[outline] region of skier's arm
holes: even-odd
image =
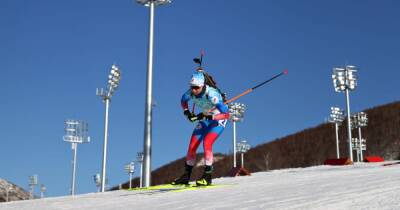
[[[190,91],[189,93],[190,89],[189,91],[185,92],[182,97],[181,100],[181,106],[184,111],[189,110],[188,106],[188,102],[190,99]]]
[[[229,119],[230,115],[229,114],[229,109],[227,105],[225,104],[224,103],[221,96],[219,95],[213,94],[210,98],[212,103],[220,113],[218,114],[213,115],[212,118],[214,120],[222,120]]]
[[[216,103],[216,107],[220,112],[219,114],[213,115],[213,120],[222,120],[229,119],[230,115],[229,113],[229,109],[227,105],[222,102],[217,104]]]
[[[197,120],[197,118],[195,114],[191,112],[188,108],[188,101],[191,99],[190,94],[190,90],[188,91],[184,94],[183,95],[181,99],[181,107],[183,108],[184,112],[183,112],[186,117],[187,117],[190,122],[193,122]]]

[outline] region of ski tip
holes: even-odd
[[[200,53],[203,57],[205,54],[205,50],[203,49],[201,49]]]
[[[288,70],[284,70],[283,73],[283,74],[287,75],[288,74]]]

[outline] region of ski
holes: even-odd
[[[158,185],[146,187],[140,188],[132,188],[127,190],[138,191],[144,190],[142,191],[149,190],[154,190],[171,189],[177,189],[184,188],[188,186],[191,186],[189,185],[181,185],[165,184],[161,184],[163,185]]]
[[[223,187],[231,186],[233,185],[221,184],[215,184],[203,186],[199,186],[195,184],[181,185],[163,184],[164,185],[159,185],[142,188],[132,188],[127,190],[130,191],[147,191],[147,192],[151,191],[158,192],[179,192],[191,190],[205,189]]]
[[[388,163],[381,165],[384,166],[390,166],[400,164],[400,162],[394,162],[392,163]]]

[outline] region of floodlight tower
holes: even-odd
[[[161,5],[171,3],[171,0],[135,0],[140,4],[149,7],[149,30],[148,51],[147,74],[146,100],[145,111],[144,148],[143,153],[144,151],[144,157],[143,164],[144,172],[143,181],[144,187],[149,187],[151,178],[151,154],[152,132],[152,105],[153,107],[152,98],[153,62],[154,25],[154,15],[155,7]]]
[[[40,190],[41,192],[41,198],[44,198],[44,195],[47,189],[46,188],[44,184],[41,184]]]
[[[34,199],[34,188],[38,183],[38,175],[36,174],[32,175],[34,176],[29,176],[29,180],[30,192],[30,199]]]
[[[97,173],[93,176],[95,184],[97,188],[97,192],[100,192],[101,188],[101,175],[98,173]]]
[[[344,114],[343,110],[337,107],[331,107],[331,113],[329,118],[329,122],[333,123],[335,124],[336,142],[336,146],[337,156],[338,160],[340,158],[339,145],[339,140],[338,129],[339,125],[343,122],[344,118]]]
[[[138,152],[137,155],[137,161],[140,165],[140,182],[139,186],[140,188],[143,187],[142,181],[143,175],[143,159],[144,157],[143,152]]]
[[[63,140],[67,142],[71,143],[72,150],[73,152],[72,171],[71,192],[71,196],[75,195],[75,187],[76,173],[76,169],[77,149],[78,143],[88,143],[90,142],[90,138],[88,135],[88,125],[86,122],[79,120],[73,120],[69,119],[65,121],[65,135],[63,136]]]
[[[250,144],[248,144],[246,140],[243,140],[237,144],[237,149],[241,154],[241,167],[244,168],[244,153],[246,153],[250,148]]]
[[[110,102],[114,92],[118,88],[121,77],[121,72],[118,66],[114,65],[112,65],[110,73],[108,77],[108,82],[107,91],[102,88],[97,88],[96,91],[96,95],[100,96],[105,104],[105,116],[104,137],[103,152],[102,173],[102,179],[101,192],[105,191],[106,169],[107,148],[108,136],[108,124],[109,110]]]
[[[231,103],[233,104],[229,104],[230,121],[234,122],[233,123],[233,167],[235,168],[237,167],[236,160],[236,122],[240,122],[243,121],[244,114],[245,108],[246,108],[244,104],[238,103]]]
[[[132,187],[132,176],[134,173],[135,169],[135,165],[133,164],[135,164],[133,161],[129,163],[130,164],[125,165],[125,169],[126,171],[129,175],[129,189],[133,188]]]
[[[346,96],[347,112],[348,136],[349,150],[349,154],[351,161],[353,161],[352,142],[351,144],[352,139],[351,134],[351,129],[350,108],[350,104],[349,91],[354,91],[357,85],[357,82],[355,72],[356,74],[357,70],[355,66],[348,65],[344,67],[346,68],[335,68],[334,67],[332,76],[333,82],[334,87],[336,92],[345,92]]]
[[[363,150],[366,150],[366,139],[363,139],[361,133],[361,127],[366,127],[368,122],[367,114],[363,112],[359,112],[361,113],[358,113],[358,118],[359,126],[358,130],[360,146],[360,160],[363,161]]]
[[[358,138],[354,139],[354,143],[356,147],[357,153],[357,160],[358,162],[363,161],[363,150],[366,150],[366,140],[362,138],[361,132],[361,128],[367,126],[368,121],[367,114],[363,112],[360,112],[352,116],[352,127],[354,128],[358,128]]]

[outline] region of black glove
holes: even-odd
[[[213,120],[213,116],[212,115],[208,115],[201,113],[200,113],[196,116],[198,120]]]
[[[193,113],[188,110],[185,110],[184,113],[185,117],[186,115],[188,119],[190,122],[193,122],[197,120],[197,116]]]

